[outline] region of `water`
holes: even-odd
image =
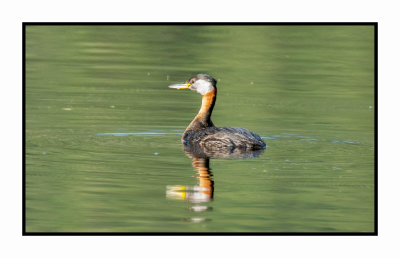
[[[374,145],[373,28],[368,26],[27,26],[26,34],[26,232],[372,232],[374,228]],[[200,107],[200,96],[193,92],[168,89],[168,85],[181,82],[200,72],[209,74],[218,80],[218,96],[212,120],[218,126],[244,127],[259,134],[267,143],[266,151],[255,158],[227,158],[195,159],[183,151],[179,138]]]

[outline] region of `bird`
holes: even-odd
[[[260,150],[266,148],[266,144],[259,135],[243,128],[233,127],[216,127],[211,120],[212,112],[216,102],[217,90],[217,81],[209,75],[205,74],[198,74],[191,77],[184,83],[169,85],[168,88],[179,89],[189,89],[202,95],[202,103],[198,113],[187,127],[182,136],[181,140],[184,145],[195,146],[202,148],[211,149],[214,151],[220,148],[228,148],[231,150],[237,149],[252,150]]]

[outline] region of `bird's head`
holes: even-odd
[[[216,90],[216,86],[217,82],[215,79],[210,76],[206,74],[198,74],[192,77],[184,83],[178,84],[174,84],[169,86],[170,88],[181,89],[189,89],[197,92],[201,94],[202,95],[204,95],[214,90]]]

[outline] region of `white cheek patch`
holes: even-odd
[[[207,81],[200,79],[195,82],[196,86],[196,91],[202,95],[206,94],[214,89],[211,83]]]

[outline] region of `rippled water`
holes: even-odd
[[[372,232],[374,225],[374,137],[373,28],[366,26],[27,26],[26,34],[26,232]],[[212,120],[218,126],[244,127],[259,134],[267,144],[265,151],[254,158],[197,158],[183,149],[179,138],[200,107],[200,96],[192,92],[167,89],[169,84],[181,82],[200,72],[209,74],[218,79],[218,96]]]

